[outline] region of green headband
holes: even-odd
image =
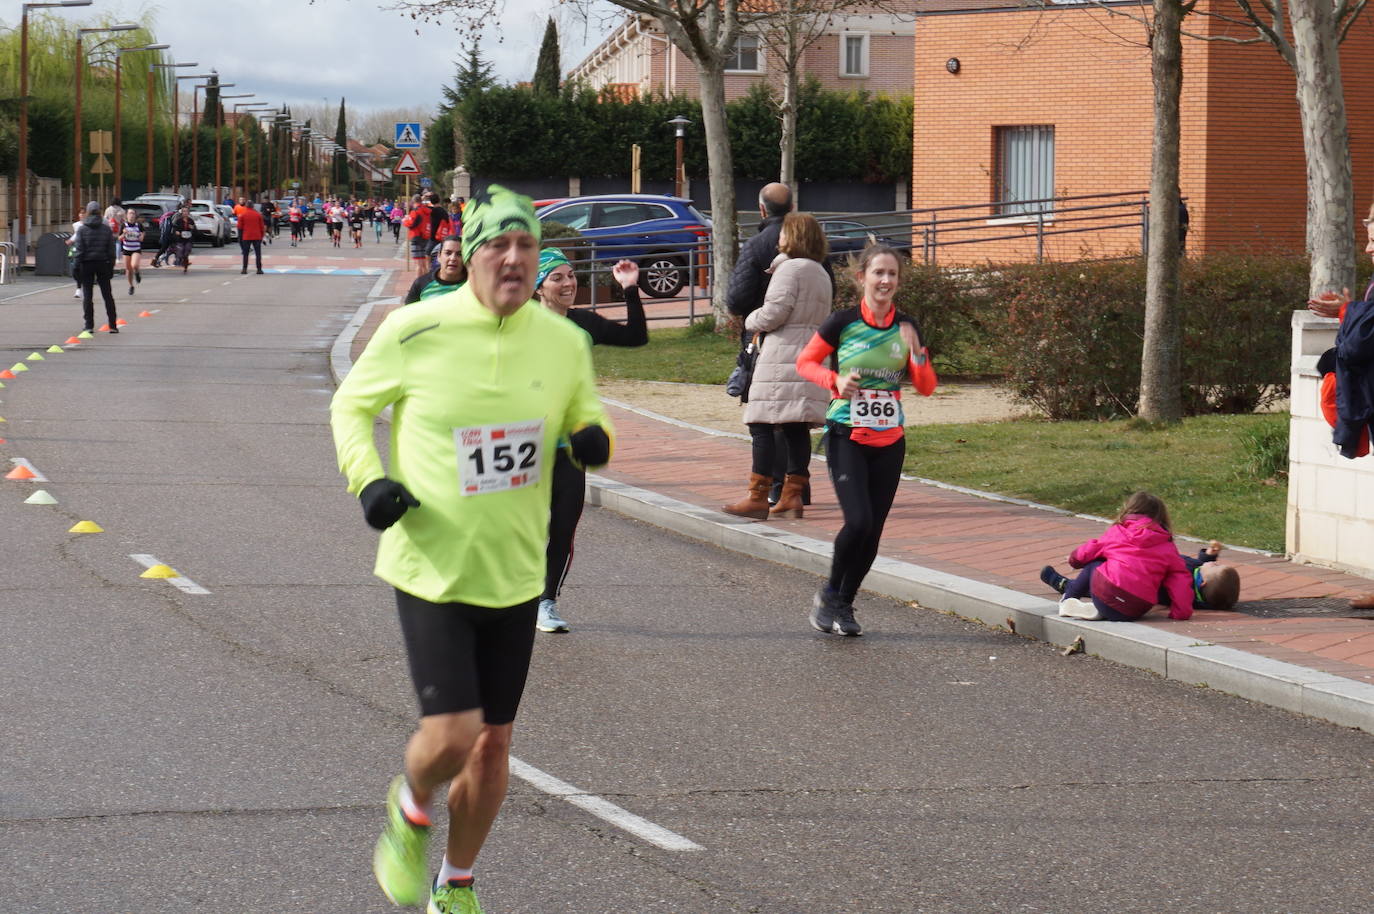
[[[462,255],[465,262],[469,261],[478,247],[505,233],[513,231],[523,231],[533,235],[537,243],[541,237],[541,224],[535,216],[532,201],[528,197],[518,194],[494,183],[473,196],[464,210],[462,228]]]
[[[539,267],[536,278],[535,289],[537,290],[552,271],[563,265],[570,265],[569,260],[559,248],[543,248],[540,253]]]

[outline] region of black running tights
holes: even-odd
[[[905,452],[905,439],[900,439],[889,446],[877,447],[855,444],[845,435],[832,429],[827,438],[827,459],[829,472],[843,515],[844,523],[835,540],[829,584],[829,588],[847,603],[852,603],[877,554],[882,531],[897,489]]]
[[[572,463],[564,449],[560,448],[554,463],[550,512],[549,538],[546,550],[546,583],[542,598],[556,601],[572,561],[576,530],[584,507],[586,473]]]

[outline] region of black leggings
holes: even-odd
[[[752,473],[764,476],[776,476],[777,469],[783,469],[786,474],[793,475],[809,476],[810,442],[809,426],[804,423],[750,423],[748,426],[752,441]],[[778,438],[782,439],[783,453],[779,453]]]
[[[857,444],[850,440],[847,429],[832,428],[827,437],[827,460],[832,483],[842,510],[844,523],[835,540],[829,587],[843,602],[852,603],[877,554],[882,531],[898,486],[905,453],[905,438],[886,446],[876,447]]]
[[[546,550],[546,583],[542,598],[556,601],[573,559],[575,534],[584,507],[586,473],[574,465],[564,450],[559,448],[553,469],[549,534]]]

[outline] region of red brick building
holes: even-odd
[[[1151,159],[1153,92],[1144,25],[1132,18],[1149,12],[1148,4],[1121,3],[1109,9],[1090,4],[1027,8],[927,10],[919,19],[915,37],[913,207],[922,208],[1044,197],[1148,190]],[[1184,37],[1180,187],[1190,207],[1189,253],[1242,249],[1302,251],[1305,241],[1306,178],[1294,75],[1270,44],[1246,45]],[[1353,27],[1341,51],[1354,168],[1357,217],[1362,217],[1374,193],[1374,24],[1367,13]],[[1000,234],[1024,232],[1027,240],[941,251],[942,262],[1033,256],[1035,207],[1009,204],[975,210],[978,219]],[[1046,256],[1061,258],[1139,251],[1139,227],[1101,235],[1064,235],[1047,241]],[[1237,37],[1247,34],[1241,27],[1195,13],[1184,21],[1188,32]],[[1217,0],[1203,0],[1199,8],[1223,8]]]

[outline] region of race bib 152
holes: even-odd
[[[465,496],[484,494],[529,486],[539,481],[544,433],[544,420],[540,419],[519,423],[454,429],[461,494]]]

